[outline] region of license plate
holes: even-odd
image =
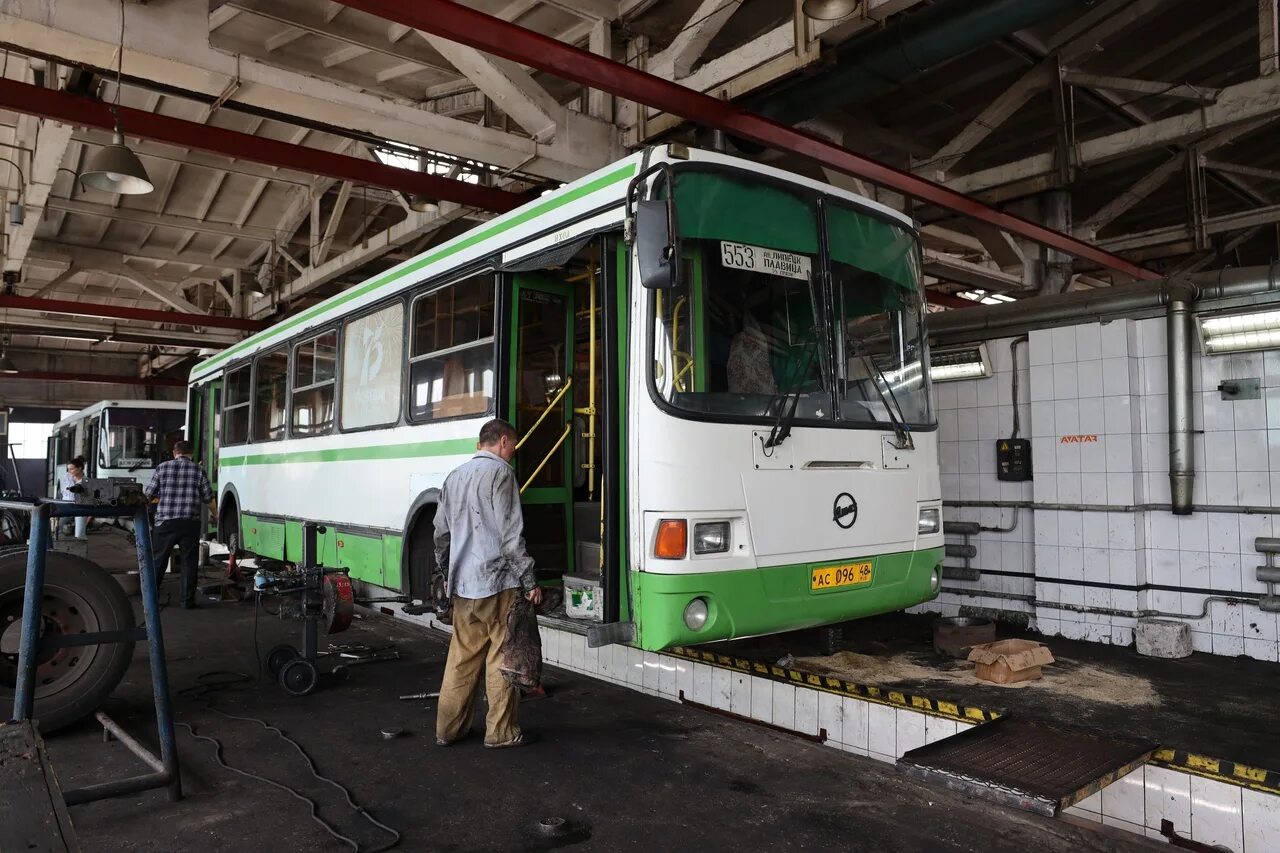
[[[841,587],[860,585],[870,583],[873,576],[873,562],[865,561],[817,568],[811,569],[811,591],[824,591]]]

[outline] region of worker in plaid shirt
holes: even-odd
[[[173,445],[173,459],[158,466],[144,491],[149,500],[158,500],[152,533],[153,561],[157,576],[157,586],[162,580],[166,564],[174,546],[180,548],[182,606],[187,610],[195,607],[195,592],[198,576],[198,559],[202,507],[208,503],[212,513],[214,494],[204,470],[192,460],[193,445],[181,439]]]

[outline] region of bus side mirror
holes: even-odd
[[[641,285],[648,289],[673,289],[679,287],[679,252],[678,239],[674,233],[674,201],[668,200],[641,200],[636,203],[635,220],[635,251],[637,256]]]

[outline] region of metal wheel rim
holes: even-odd
[[[70,688],[87,672],[102,648],[97,645],[66,647],[47,651],[38,656],[35,677],[35,699],[40,700]],[[41,608],[45,635],[63,635],[92,633],[102,630],[97,614],[84,598],[71,590],[47,584]],[[0,630],[8,630],[11,625],[21,621],[24,588],[17,587],[0,593]],[[0,684],[10,689],[16,688],[18,654],[0,654]]]

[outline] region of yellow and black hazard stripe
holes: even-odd
[[[1251,766],[1236,762],[1186,751],[1161,747],[1152,754],[1149,763],[1178,771],[1248,788],[1280,796],[1280,772]]]
[[[951,719],[970,724],[986,723],[999,717],[1005,712],[909,693],[894,689],[848,681],[834,676],[824,675],[695,648],[673,647],[663,652],[699,662],[828,693],[859,698],[869,702],[902,708],[922,713]]]

